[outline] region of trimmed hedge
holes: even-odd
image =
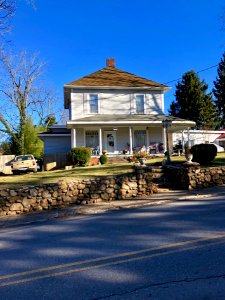
[[[193,153],[193,157],[192,161],[200,163],[200,165],[208,164],[214,160],[217,154],[217,149],[215,145],[211,144],[199,144],[192,146],[191,151],[192,155]]]
[[[107,154],[102,154],[99,159],[101,164],[106,164],[108,160],[108,159],[106,155]]]
[[[87,165],[90,160],[91,156],[91,150],[90,148],[82,147],[75,147],[71,149],[71,153],[72,161],[74,165],[84,166]]]

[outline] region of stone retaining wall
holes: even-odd
[[[225,184],[225,167],[206,167],[182,165],[183,166],[178,166],[168,167],[168,171],[170,180],[172,185],[177,188],[182,189],[192,189],[201,188]]]
[[[61,179],[58,183],[33,186],[29,186],[13,189],[0,189],[0,216],[11,215],[16,215],[36,211],[46,210],[58,207],[65,207],[74,204],[86,204],[104,201],[110,201],[120,199],[125,199],[142,195],[149,195],[157,191],[157,186],[152,183],[152,177],[151,168],[144,166],[135,166],[135,173],[124,176],[115,176],[99,177],[95,179],[88,179],[70,182],[67,182]]]

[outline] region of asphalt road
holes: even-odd
[[[0,300],[15,299],[79,299],[194,299],[210,300],[215,299],[225,299],[225,195],[221,196],[198,198],[183,200],[161,206],[154,206],[135,209],[116,211],[95,216],[87,216],[46,222],[17,228],[0,230]]]

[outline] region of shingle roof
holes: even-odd
[[[100,115],[102,114],[97,114],[95,115],[87,116],[73,120],[66,122],[72,122],[76,124],[77,123],[83,122],[88,124],[90,122],[100,122],[103,124],[105,124],[109,122],[112,123],[112,122],[116,123],[123,122],[131,122],[129,123],[136,122],[145,122],[149,123],[153,122],[162,123],[163,120],[167,119],[174,122],[178,122],[183,123],[188,122],[194,126],[195,122],[179,118],[172,116],[162,114],[142,115],[144,114],[137,115],[139,114],[128,114],[130,115],[124,114],[118,114],[114,115],[110,114]]]
[[[107,67],[101,69],[84,77],[66,84],[65,86],[83,86],[104,87],[102,86],[109,87],[143,87],[160,88],[163,90],[167,90],[169,87],[165,85],[137,76],[131,73],[126,72],[119,69],[111,66],[107,66]]]

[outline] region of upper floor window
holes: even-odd
[[[89,109],[90,113],[98,113],[98,95],[96,94],[90,94],[89,97]]]
[[[139,114],[143,114],[144,112],[144,95],[136,95],[135,99],[136,103],[136,113]]]

